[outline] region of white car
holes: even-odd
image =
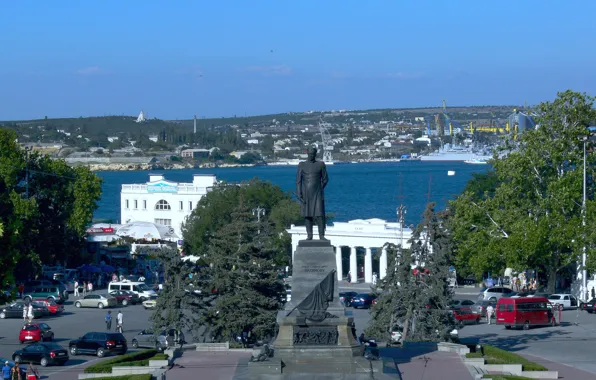
[[[145,300],[147,301],[143,301],[142,304],[145,310],[150,309],[154,309],[156,306],[156,300]]]
[[[554,307],[556,305],[561,309],[578,308],[578,303],[577,298],[572,295],[568,294],[553,294],[549,296],[548,295],[548,299]]]

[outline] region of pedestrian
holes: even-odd
[[[11,374],[11,368],[9,364],[9,361],[6,361],[4,366],[2,368],[2,378],[5,380],[10,380]]]
[[[29,303],[27,315],[29,323],[33,323],[32,322],[34,318],[33,313],[33,307],[32,303]]]
[[[22,283],[21,282],[18,289],[19,291],[20,298],[22,298],[24,294],[24,284]]]
[[[351,271],[349,271],[347,275],[347,279],[346,277],[348,283],[352,282],[351,281]]]
[[[376,271],[374,274],[373,272],[372,278],[372,282],[373,286],[375,286],[377,282],[377,276]]]
[[[87,293],[87,282],[85,281],[83,281],[82,290],[83,293],[82,296],[85,297]]]
[[[79,285],[78,280],[75,280],[74,283],[74,295],[75,297],[79,297],[80,296],[79,293]]]
[[[360,344],[360,345],[364,345],[365,341],[365,336],[363,332],[362,332],[359,337],[358,339]]]
[[[30,362],[26,372],[27,380],[38,380],[39,378],[39,374],[37,370],[37,368],[35,368],[31,362]]]
[[[123,332],[123,315],[121,311],[120,309],[117,315],[117,331],[121,333]]]
[[[105,317],[106,327],[107,327],[107,331],[111,331],[111,327],[112,321],[111,311],[108,311]]]
[[[93,285],[92,281],[89,281],[87,285],[88,285],[88,290],[89,294],[91,294],[93,290]]]
[[[489,304],[486,309],[486,313],[487,321],[489,325],[491,324],[491,320],[494,310],[493,306],[490,304]]]
[[[28,310],[28,304],[24,304],[23,307],[23,322],[25,323],[27,322]]]
[[[19,362],[15,362],[15,363],[11,370],[11,380],[21,380],[21,376]]]

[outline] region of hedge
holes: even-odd
[[[84,371],[86,373],[111,373],[112,367],[115,366],[147,366],[149,360],[162,360],[167,359],[167,355],[159,353],[154,349],[145,350],[123,355],[112,358],[87,367]]]
[[[470,353],[466,354],[466,358],[484,358],[486,364],[521,364],[524,371],[547,371],[548,369],[541,365],[530,361],[527,359],[517,354],[488,345],[483,345],[484,353],[484,357],[480,352]]]

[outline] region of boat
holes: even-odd
[[[445,144],[445,146],[434,152],[420,157],[421,161],[455,161],[460,162],[471,161],[475,159],[487,161],[492,158],[489,148],[485,148],[476,150],[468,147],[453,145],[449,144]]]
[[[488,164],[488,161],[485,159],[474,158],[470,160],[465,160],[464,163],[469,164]]]

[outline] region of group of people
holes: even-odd
[[[34,305],[30,302],[23,305],[23,319],[24,323],[31,323],[34,317],[33,310],[34,310],[33,306]]]
[[[22,370],[19,362],[15,362],[14,366],[11,367],[9,361],[6,361],[4,366],[2,368],[2,372],[3,380],[22,380],[22,375],[21,377]],[[39,374],[37,370],[30,362],[26,372],[26,380],[37,380],[40,378]]]
[[[119,311],[116,318],[117,318],[117,322],[116,331],[122,333],[123,331],[123,314],[121,310],[119,310]],[[111,311],[108,311],[105,317],[105,320],[107,331],[111,331],[112,319],[112,315]]]
[[[80,287],[82,290],[82,296],[85,297],[88,291],[88,293],[92,293],[93,291],[93,285],[92,281],[83,281],[82,285],[81,287],[77,279],[74,282],[74,296],[80,297],[81,295],[79,289]]]

